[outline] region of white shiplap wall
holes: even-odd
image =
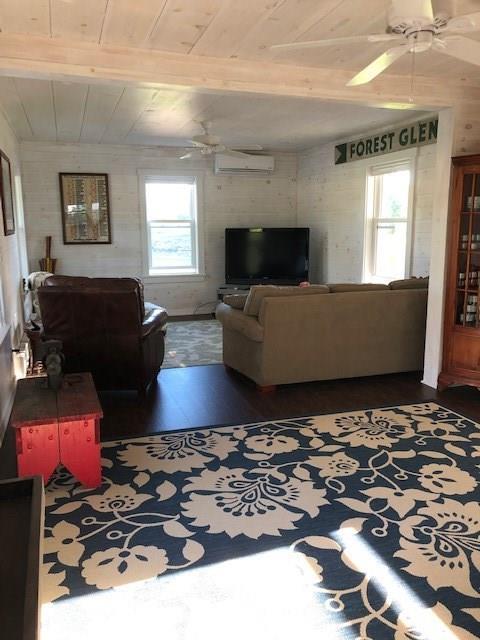
[[[360,161],[334,166],[334,142],[313,148],[299,155],[298,162],[298,225],[311,227],[311,280],[323,282],[360,282],[362,277],[363,260],[366,171],[369,165],[389,160],[392,156],[388,155],[368,161]],[[420,276],[428,275],[429,267],[435,169],[436,144],[418,148],[416,164],[412,258],[412,275]]]
[[[192,313],[197,305],[215,300],[217,286],[224,282],[224,228],[231,226],[294,226],[296,222],[296,187],[297,155],[292,153],[277,154],[275,173],[265,176],[214,176],[212,169],[212,161],[203,159],[184,161],[178,161],[178,151],[164,148],[106,145],[29,143],[23,142],[21,148],[30,270],[38,270],[38,259],[44,254],[44,239],[46,235],[53,235],[53,256],[58,259],[57,273],[74,275],[135,276],[142,277],[142,246],[140,205],[138,189],[138,170],[204,170],[205,255],[206,275],[204,279],[192,282],[159,284],[145,281],[146,298],[166,307],[171,315]],[[58,172],[104,172],[109,174],[113,245],[66,246],[62,242]]]
[[[0,373],[0,443],[8,419],[12,403],[15,383],[11,347],[17,346],[22,333],[23,317],[22,278],[26,273],[25,237],[20,172],[20,160],[19,147],[16,137],[0,112],[0,148],[10,159],[16,223],[16,229],[15,234],[4,236],[3,223],[0,214],[0,306]]]
[[[58,273],[85,275],[126,276],[142,276],[142,243],[138,180],[138,170],[200,170],[204,172],[205,251],[206,276],[202,279],[179,283],[145,282],[147,298],[168,308],[170,315],[192,313],[198,305],[215,300],[217,287],[224,281],[224,228],[231,226],[307,226],[311,228],[311,280],[318,282],[361,281],[363,259],[365,178],[368,162],[363,161],[337,166],[333,164],[333,143],[322,145],[297,155],[286,153],[276,155],[276,171],[270,176],[214,176],[210,160],[179,161],[171,148],[159,148],[111,145],[57,144],[23,142],[21,148],[30,270],[38,270],[38,259],[43,255],[45,235],[52,235],[54,240],[53,253],[58,260]],[[58,173],[62,171],[95,171],[109,173],[113,245],[67,246],[62,243]],[[419,147],[416,163],[412,271],[417,276],[428,274],[429,266],[436,146]]]

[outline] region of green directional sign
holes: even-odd
[[[436,117],[397,128],[390,131],[379,133],[335,146],[335,165],[341,164],[386,154],[404,149],[436,143],[438,130],[438,118]]]
[[[342,164],[347,162],[347,144],[345,143],[343,144],[337,145],[335,148],[335,164]]]

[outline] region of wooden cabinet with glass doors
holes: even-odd
[[[453,177],[449,229],[449,255],[444,326],[444,347],[442,372],[439,377],[438,385],[440,390],[454,383],[480,387],[480,297],[479,293],[480,279],[480,155],[453,158]]]

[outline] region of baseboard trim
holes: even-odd
[[[168,322],[189,321],[204,320],[215,319],[215,313],[209,313],[207,314],[195,314],[173,315],[168,317]]]

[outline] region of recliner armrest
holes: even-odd
[[[144,339],[150,335],[159,331],[166,332],[166,325],[168,318],[168,313],[164,308],[151,304],[149,304],[142,323],[142,339]]]

